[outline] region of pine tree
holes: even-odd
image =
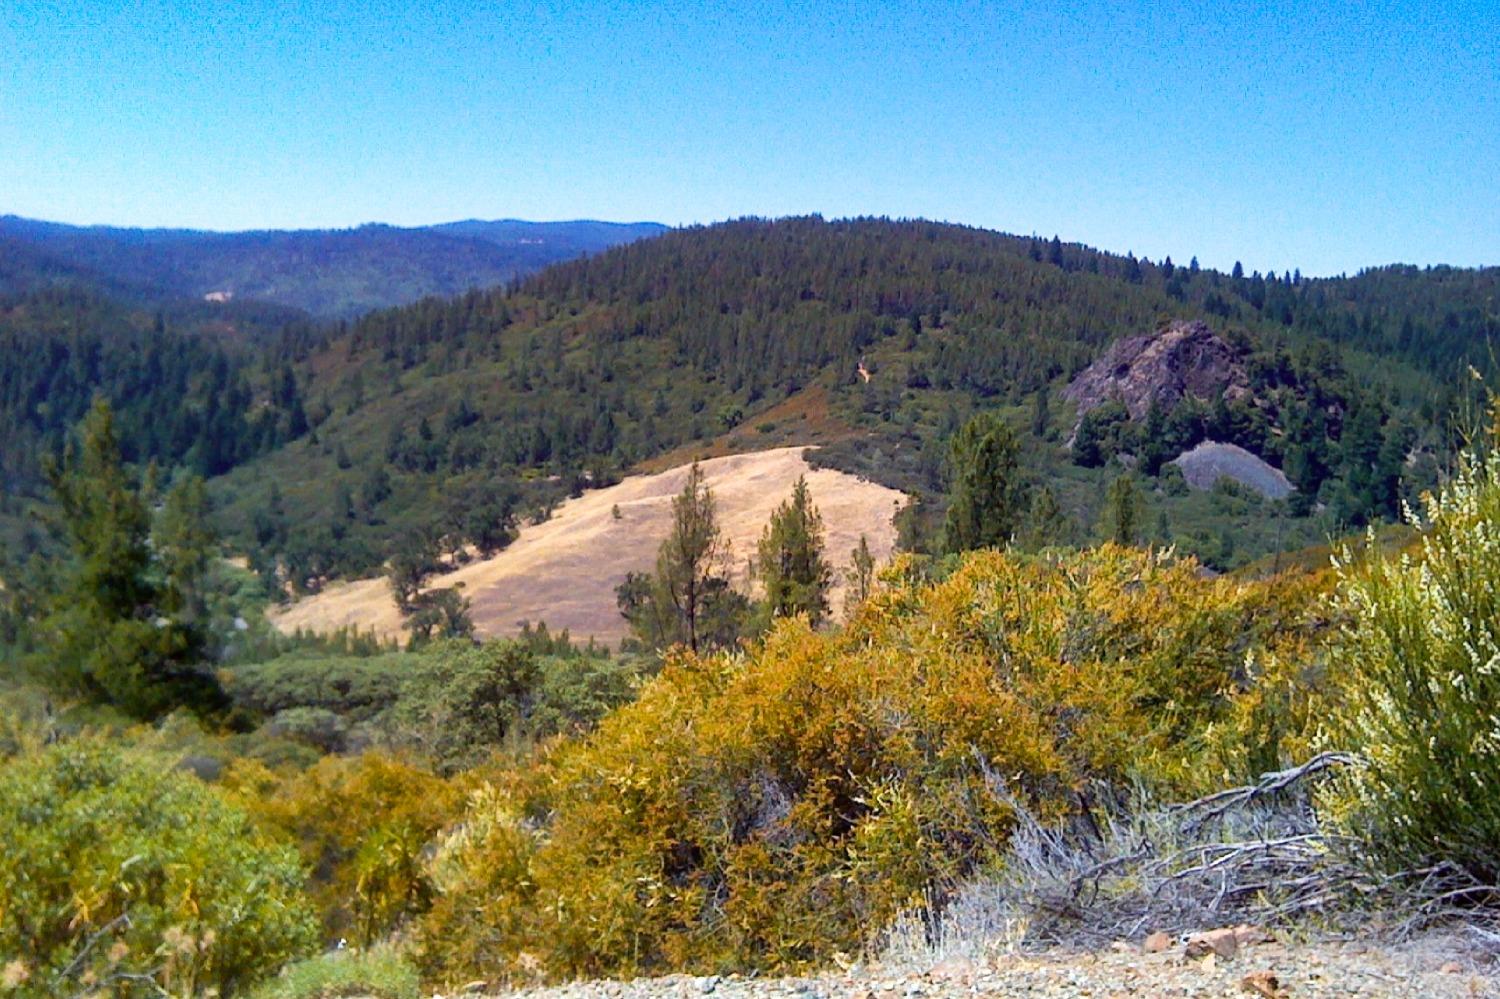
[[[992,414],[979,414],[969,420],[954,437],[950,449],[950,464],[953,483],[952,496],[944,527],[943,548],[950,553],[986,547],[1002,547],[1012,541],[1027,507],[1025,486],[1019,468],[1019,446],[1015,434],[1004,420]]]
[[[1036,438],[1045,438],[1051,422],[1048,385],[1043,384],[1034,397],[1031,431]]]
[[[828,591],[831,585],[833,572],[823,553],[824,532],[821,516],[812,503],[805,476],[799,476],[791,497],[776,509],[759,542],[755,567],[765,589],[766,609],[770,617],[783,617],[801,613],[815,626],[828,616]]]
[[[846,616],[868,599],[873,591],[874,581],[874,558],[869,548],[867,537],[861,533],[858,545],[852,550],[850,566],[844,571],[848,588],[846,592],[845,611]]]
[[[1134,545],[1139,537],[1141,513],[1139,495],[1133,476],[1127,473],[1116,478],[1109,488],[1107,500],[1105,532],[1108,539],[1119,545]]]
[[[187,607],[212,541],[200,518],[207,504],[198,489],[188,484],[171,499],[163,530],[152,542],[149,510],[141,492],[124,469],[110,405],[98,399],[60,461],[47,469],[72,551],[72,560],[53,568],[57,584],[44,601],[37,654],[31,665],[43,683],[62,694],[110,703],[132,716],[150,719],[182,706],[202,712],[222,709],[226,700],[212,672],[202,667],[209,636]]]
[[[1050,546],[1070,543],[1073,532],[1072,524],[1068,515],[1062,508],[1055,494],[1050,487],[1043,486],[1033,499],[1023,534],[1025,547],[1034,551]]]
[[[168,491],[155,526],[153,541],[157,560],[161,566],[164,585],[163,604],[168,612],[194,619],[201,618],[207,611],[202,581],[214,553],[216,538],[209,524],[211,508],[203,480],[195,475],[185,475]]]
[[[717,523],[715,502],[711,491],[704,482],[701,467],[695,462],[690,468],[682,491],[672,501],[672,528],[659,549],[654,577],[631,574],[616,591],[618,604],[637,640],[650,649],[680,643],[695,651],[729,645],[739,636],[749,609],[747,598],[732,589],[727,573],[731,550]]]

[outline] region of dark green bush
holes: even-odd
[[[523,749],[540,738],[589,727],[612,708],[631,699],[637,670],[634,660],[618,660],[587,654],[539,655],[520,641],[494,641],[480,644],[457,640],[432,647],[410,657],[399,700],[389,714],[395,740],[420,750],[447,772],[477,764],[497,748]]]
[[[413,659],[401,652],[370,656],[315,654],[293,652],[262,663],[241,666],[234,670],[230,691],[237,705],[267,716],[293,708],[323,708],[353,722],[370,720],[394,703],[399,693],[403,676],[410,667]]]

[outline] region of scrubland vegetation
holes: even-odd
[[[12,840],[0,867],[0,942],[6,986],[19,995],[248,993],[286,997],[353,985],[376,995],[409,996],[419,981],[453,984],[661,972],[805,969],[864,953],[922,911],[935,933],[985,885],[1013,884],[1031,862],[1030,905],[1043,905],[1046,864],[1119,846],[1132,802],[1189,800],[1342,751],[1303,806],[1297,860],[1313,870],[1404,885],[1412,919],[1492,912],[1500,863],[1493,591],[1499,582],[1500,455],[1476,449],[1420,511],[1412,544],[1347,551],[1330,569],[1253,578],[1207,577],[1192,559],[1148,546],[967,548],[963,533],[1007,493],[986,480],[1004,472],[1007,438],[977,423],[954,453],[988,455],[962,488],[945,557],[905,555],[881,572],[844,626],[817,628],[817,511],[795,493],[768,527],[759,557],[774,602],[750,615],[741,644],[672,630],[658,652],[619,657],[532,629],[520,642],[438,641],[406,653],[359,641],[286,649],[243,641],[216,672],[185,672],[155,644],[119,645],[110,624],[146,617],[155,632],[215,640],[184,551],[156,541],[100,576],[83,556],[106,540],[193,537],[181,502],[142,520],[99,415],[83,435],[83,461],[62,469],[82,568],[57,583],[102,640],[60,625],[29,631],[28,674],[8,687],[0,814]],[[712,498],[690,479],[676,513],[693,546],[664,549],[657,579],[642,583],[681,630],[684,592],[711,579]],[[1249,911],[1330,922],[1383,899],[1332,887],[1292,908],[1274,881],[1239,898]],[[144,593],[144,607],[83,602],[78,589]],[[108,648],[140,648],[137,671],[120,671]],[[104,681],[141,684],[151,698],[123,697]],[[1049,934],[1083,917],[1050,913]],[[1105,878],[1104,893],[1140,890]]]
[[[1330,928],[1395,910],[1387,925],[1493,917],[1500,902],[1500,729],[1497,720],[1500,465],[1489,434],[1454,460],[1458,400],[1440,376],[1492,331],[1491,273],[1388,269],[1330,281],[1210,271],[931,223],[800,219],[689,230],[548,271],[514,286],[318,326],[246,312],[148,312],[64,282],[0,299],[0,391],[3,558],[0,562],[0,822],[12,839],[0,865],[0,986],[19,995],[411,995],[419,988],[663,972],[810,969],[971,928],[1030,927],[1020,945],[1092,938],[1222,914]],[[902,555],[878,570],[868,544],[826,552],[821,512],[799,482],[749,552],[728,552],[704,478],[690,472],[656,562],[615,591],[632,640],[610,651],[532,625],[513,641],[475,642],[461,592],[423,589],[435,567],[507,546],[518,523],[648,460],[687,464],[700,449],[739,450],[756,443],[823,443],[816,459],[906,489],[913,499],[896,518]],[[1136,415],[1108,398],[1079,420],[1060,390],[1113,340],[1208,316],[1237,398],[1183,397]],[[360,634],[281,636],[267,627],[264,608],[349,573],[379,571],[411,617],[406,649]],[[1225,482],[1194,492],[1170,456],[1209,437],[1249,448],[1298,486],[1282,501]],[[851,580],[848,608],[829,606],[838,572]],[[213,325],[237,317],[247,343]],[[749,587],[729,566],[748,555]],[[1365,543],[1338,533],[1375,524]]]

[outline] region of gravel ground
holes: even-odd
[[[515,999],[938,999],[951,996],[1115,997],[1120,996],[1203,997],[1264,997],[1268,999],[1333,996],[1400,997],[1500,997],[1498,969],[1456,935],[1437,935],[1400,945],[1381,946],[1353,943],[1286,944],[1270,941],[1244,947],[1232,958],[1187,958],[1180,942],[1157,954],[1120,944],[1104,953],[1003,956],[980,964],[951,960],[925,970],[871,968],[805,978],[761,979],[675,976],[629,981],[596,981],[507,993]]]

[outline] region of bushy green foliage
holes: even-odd
[[[519,751],[548,736],[585,730],[615,706],[626,702],[633,693],[638,668],[633,660],[593,655],[538,655],[523,641],[498,640],[480,644],[464,641],[448,641],[409,658],[397,701],[387,720],[394,740],[421,753],[446,773],[476,765],[501,749]]]
[[[201,782],[156,760],[93,741],[75,741],[17,757],[0,766],[0,825],[7,843],[0,862],[0,953],[17,957],[24,980],[16,993],[41,997],[99,990],[116,995],[196,994],[212,988],[226,993],[246,986],[316,946],[316,921],[303,892],[303,873],[294,850],[257,831],[244,811]]]
[[[438,979],[522,976],[537,967],[557,977],[698,969],[806,967],[839,951],[854,953],[894,912],[994,858],[1006,838],[1011,814],[988,783],[999,780],[1046,816],[1072,815],[1084,807],[1077,790],[1091,780],[1140,781],[1164,791],[1200,790],[1221,778],[1223,727],[1236,717],[1248,655],[1278,646],[1301,626],[1301,603],[1282,599],[1278,585],[1203,580],[1194,564],[1108,545],[1097,552],[1042,559],[985,551],[960,558],[951,574],[932,584],[899,567],[842,632],[818,633],[795,621],[783,621],[748,655],[676,656],[635,702],[611,714],[587,740],[553,748],[534,768],[491,783],[438,853],[433,870],[438,894],[420,929],[424,961]]]
[[[565,633],[553,636],[542,626],[528,627],[519,639],[476,643],[471,640],[435,641],[414,651],[361,656],[329,653],[315,648],[289,652],[268,661],[237,666],[229,675],[228,688],[238,709],[266,721],[268,734],[301,740],[324,751],[339,752],[377,745],[419,755],[447,772],[479,763],[498,750],[524,750],[553,735],[585,731],[607,712],[630,699],[647,661],[630,656],[614,657],[594,646],[574,647]]]
[[[227,688],[238,706],[266,716],[297,707],[315,707],[333,711],[353,723],[369,721],[396,702],[404,676],[412,667],[414,658],[405,652],[363,656],[331,654],[315,650],[289,652],[264,662],[235,666]]]
[[[1500,453],[1464,457],[1454,478],[1427,502],[1417,522],[1424,529],[1417,552],[1395,556],[1382,554],[1372,543],[1362,555],[1346,552],[1339,563],[1338,608],[1349,618],[1332,658],[1347,683],[1347,707],[1338,720],[1333,745],[1360,751],[1362,762],[1345,785],[1341,804],[1354,831],[1365,837],[1373,854],[1397,868],[1448,860],[1489,884],[1500,875],[1500,638]]]
[[[367,950],[334,952],[290,965],[276,978],[261,985],[251,993],[251,999],[339,999],[356,996],[366,999],[417,999],[421,995],[418,971],[391,946],[378,946]]]

